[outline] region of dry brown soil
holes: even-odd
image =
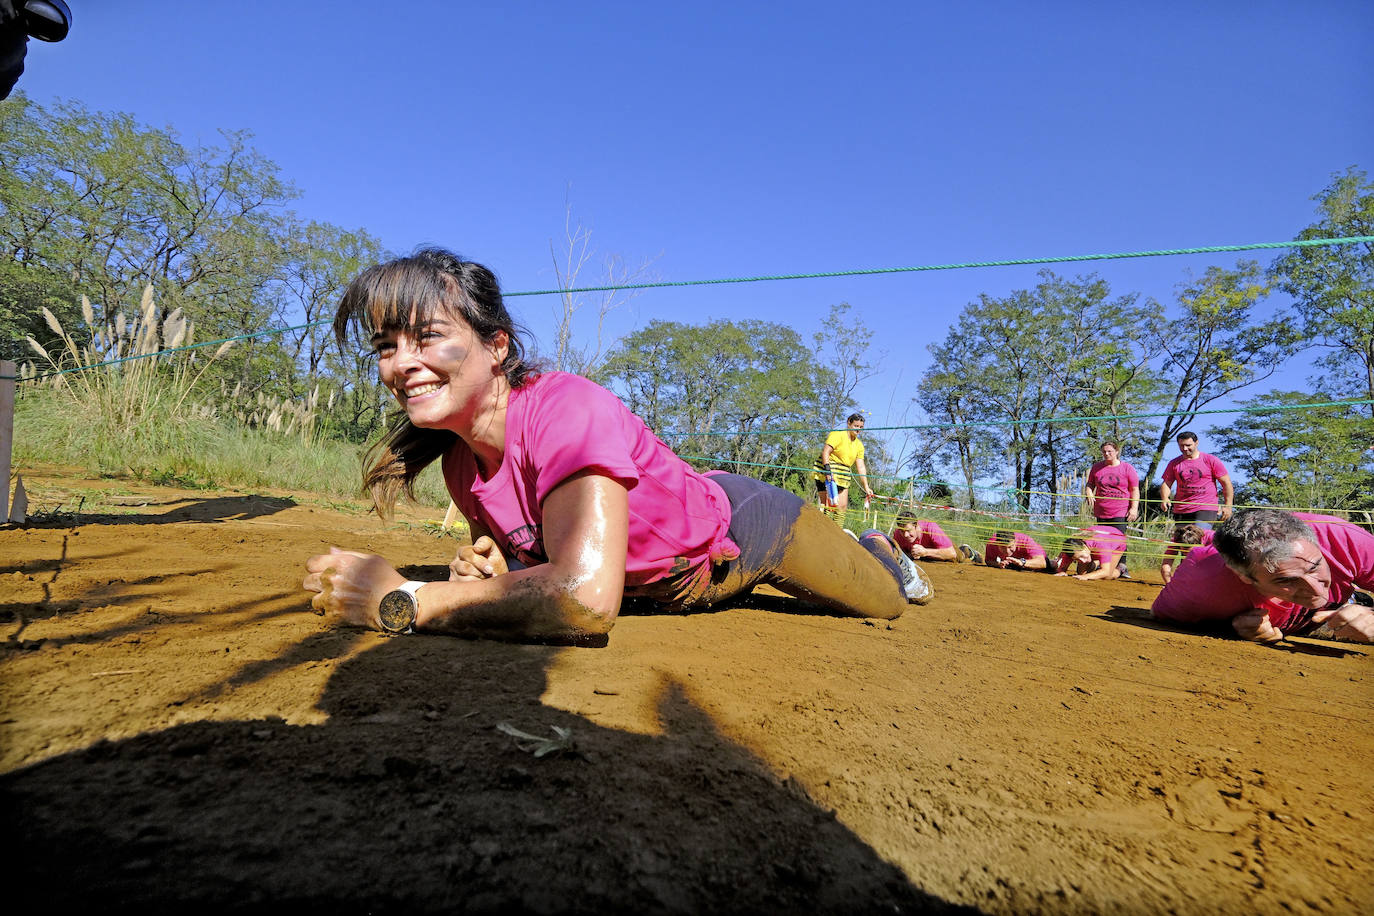
[[[789,601],[764,596],[739,609],[694,615],[623,615],[604,649],[511,645],[430,636],[392,637],[326,625],[299,590],[303,559],[332,543],[374,550],[436,578],[457,544],[415,523],[386,526],[357,510],[284,494],[187,492],[27,470],[34,521],[0,530],[0,623],[3,627],[0,772],[13,910],[248,910],[281,903],[308,911],[845,912],[976,910],[992,913],[1354,913],[1374,911],[1371,648],[1299,639],[1283,650],[1155,626],[1144,614],[1158,586],[1143,582],[1088,583],[967,566],[928,564],[938,598],[891,624],[785,612]],[[499,724],[541,736],[569,731],[571,746],[538,756]]]

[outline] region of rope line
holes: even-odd
[[[1374,235],[1298,240],[1231,245],[995,260],[898,267],[678,281],[664,281],[629,284],[505,292],[504,297],[511,297],[715,285],[819,278],[875,275],[988,267],[1061,263],[1288,248],[1310,248],[1374,242]],[[178,352],[332,324],[329,319],[280,329],[270,329],[96,364],[35,375],[34,380]],[[0,380],[21,380],[16,376],[0,376]]]
[[[1282,248],[1305,248],[1368,242],[1374,242],[1374,236],[1352,236],[1348,237],[1186,248],[995,260],[912,266],[805,273],[782,274],[681,281],[665,281],[506,293],[507,296],[527,296],[589,292],[631,290],[821,278],[858,276],[988,267],[1064,263],[1210,253],[1219,253]]]
[[[1294,405],[1273,405],[1242,408],[1238,407],[1201,410],[1179,410],[1163,412],[1110,415],[1077,415],[1062,417],[1042,417],[1020,420],[995,420],[952,423],[948,422],[879,427],[865,427],[864,432],[924,430],[922,429],[960,429],[972,427],[1003,426],[1154,418],[1186,415],[1193,416],[1216,414],[1245,413],[1311,409],[1347,406],[1361,406],[1374,404],[1374,399],[1353,399],[1349,400],[1318,402]],[[821,428],[808,428],[689,432],[667,431],[659,435],[685,438],[750,435],[824,434],[836,431],[843,431],[844,427],[825,427]]]

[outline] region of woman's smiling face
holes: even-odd
[[[380,380],[400,403],[415,426],[426,428],[446,428],[462,434],[503,375],[500,367],[507,351],[506,334],[499,330],[491,343],[484,343],[463,318],[440,306],[408,328],[386,328],[372,335],[372,343],[377,356]]]

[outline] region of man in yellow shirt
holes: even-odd
[[[819,458],[813,468],[819,507],[842,519],[848,505],[848,489],[852,473],[856,473],[865,494],[865,500],[875,495],[869,486],[864,458],[864,445],[857,435],[864,427],[865,422],[862,414],[856,413],[848,416],[846,429],[833,431],[827,437]],[[836,493],[833,501],[827,491],[829,482],[834,482]]]

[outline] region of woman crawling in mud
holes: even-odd
[[[516,639],[578,640],[607,633],[627,596],[647,598],[673,609],[705,608],[765,584],[838,614],[887,619],[898,617],[909,602],[925,604],[934,592],[924,574],[875,529],[856,540],[795,495],[748,477],[718,472],[696,473],[610,392],[583,377],[533,368],[491,271],[440,249],[426,249],[363,271],[345,290],[333,326],[340,345],[363,344],[375,352],[381,381],[403,408],[385,438],[371,451],[364,479],[379,512],[386,515],[424,467],[439,458],[448,491],[469,524],[473,544],[458,550],[447,581],[410,582],[381,556],[336,548],[308,560],[304,582],[314,608],[345,623],[397,633],[416,631]]]

